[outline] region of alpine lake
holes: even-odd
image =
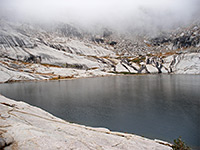
[[[70,122],[81,124],[94,127],[104,127],[113,131],[117,131],[131,133],[143,136],[152,139],[160,139],[171,143],[180,136],[185,143],[194,149],[200,149],[200,75],[129,75],[125,76],[115,76],[91,78],[57,81],[31,82],[21,82],[0,84],[0,94],[12,99],[25,102],[43,109],[58,117]]]

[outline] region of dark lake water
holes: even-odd
[[[37,82],[14,83],[6,84],[0,84],[0,93],[10,98],[24,101],[28,103],[39,107],[59,117],[68,121],[96,127],[106,127],[113,131],[119,131],[132,133],[154,139],[159,139],[171,142],[180,136],[189,145],[198,149],[200,149],[200,75],[140,75],[138,76],[121,76],[109,77],[91,78],[71,80],[61,81]]]

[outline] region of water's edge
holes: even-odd
[[[89,149],[93,147],[92,143],[96,142],[99,146],[111,149],[119,148],[120,150],[120,145],[123,145],[123,149],[138,148],[138,149],[142,148],[147,149],[156,148],[161,150],[166,149],[166,150],[171,149],[171,144],[160,140],[152,140],[139,136],[131,134],[118,132],[113,132],[105,128],[97,128],[85,126],[67,122],[59,118],[54,116],[47,112],[37,107],[32,106],[24,102],[17,102],[14,100],[9,99],[5,97],[0,94],[0,111],[1,117],[0,128],[4,129],[0,131],[1,138],[0,136],[1,141],[5,142],[4,147],[20,148],[36,148],[34,147],[48,149],[48,147],[54,148],[55,146],[59,146],[63,148],[66,146],[69,148],[67,143],[63,143],[62,140],[66,137],[62,135],[67,133],[67,139],[65,140],[70,141],[71,147],[84,148],[84,145],[75,144],[74,141],[75,139],[77,143],[79,138],[84,138],[84,142]],[[100,141],[97,140],[102,138],[106,140],[107,144],[98,142]],[[120,140],[120,143],[113,145],[109,145],[112,143],[117,141]],[[39,142],[45,140],[45,143],[41,143]],[[34,138],[34,142],[29,140]],[[76,139],[70,137],[73,135]],[[54,135],[56,139],[51,136]],[[59,142],[54,140],[60,140]]]
[[[51,109],[44,108],[44,106],[36,105],[34,104],[30,101],[31,99],[37,101],[39,100],[42,104],[42,105],[49,105],[49,102],[53,107],[51,108],[55,109],[59,102],[58,101],[48,101],[48,104],[46,102],[43,96],[42,95],[38,96],[41,97],[37,100],[36,95],[31,98],[30,98],[26,96],[23,100],[23,101],[28,103],[39,108],[41,108],[46,111],[51,113],[59,118],[61,118],[70,122],[72,122],[78,124],[82,124],[87,126],[98,127],[104,127],[112,130],[113,131],[129,133],[139,135],[143,137],[143,136],[148,138],[149,139],[153,139],[157,138],[161,139],[165,141],[172,142],[173,139],[178,138],[178,136],[184,137],[183,138],[184,141],[185,137],[182,135],[188,135],[186,134],[181,134],[178,129],[177,132],[178,130],[176,137],[171,137],[167,139],[165,139],[165,136],[163,136],[159,131],[159,135],[162,135],[162,137],[157,136],[144,135],[146,134],[143,133],[147,131],[146,128],[143,132],[139,133],[134,131],[125,131],[128,130],[127,129],[123,127],[125,130],[119,129],[121,130],[114,128],[114,129],[109,127],[106,125],[102,125],[101,122],[96,122],[96,124],[88,124],[87,122],[88,120],[86,119],[91,119],[87,116],[86,118],[81,116],[82,119],[80,120],[86,120],[85,122],[70,120],[73,116],[77,117],[76,112],[77,109],[83,106],[93,106],[95,105],[95,107],[92,108],[93,109],[95,108],[95,113],[93,116],[94,118],[97,112],[98,114],[98,110],[96,106],[97,106],[94,102],[90,102],[90,104],[88,105],[82,105],[83,103],[87,103],[87,101],[82,100],[85,98],[83,98],[85,95],[87,100],[89,98],[91,99],[91,95],[87,95],[90,96],[88,97],[84,94],[83,89],[87,88],[88,86],[85,87],[84,85],[86,84],[87,86],[89,83],[89,89],[85,91],[87,92],[91,90],[92,93],[95,93],[94,88],[95,86],[96,91],[100,91],[101,94],[95,96],[101,97],[105,100],[109,98],[107,97],[103,94],[103,96],[102,94],[103,92],[104,94],[105,90],[101,90],[104,89],[105,84],[101,83],[102,81],[103,80],[104,82],[104,77],[106,82],[106,87],[114,87],[113,85],[111,86],[109,82],[106,81],[110,81],[113,77],[118,79],[122,78],[126,78],[126,79],[128,82],[127,86],[130,87],[132,87],[130,83],[132,82],[136,85],[137,82],[134,82],[134,80],[128,80],[128,78],[136,77],[137,78],[141,78],[145,77],[150,78],[150,77],[156,79],[158,76],[158,80],[153,80],[153,82],[148,82],[151,80],[147,79],[146,80],[144,84],[143,82],[142,85],[146,84],[145,86],[147,86],[145,89],[144,86],[139,86],[138,88],[138,85],[136,89],[142,89],[142,92],[143,94],[148,93],[146,90],[152,89],[154,88],[156,84],[154,83],[158,82],[159,88],[168,88],[166,92],[164,89],[165,96],[170,97],[170,96],[173,97],[173,94],[176,94],[177,96],[176,90],[181,91],[181,93],[184,93],[183,97],[179,98],[181,99],[184,97],[186,97],[186,99],[190,97],[191,96],[186,94],[191,92],[193,88],[188,89],[188,86],[193,84],[194,82],[196,86],[197,82],[198,84],[197,80],[192,81],[193,77],[195,79],[200,75],[189,75],[191,76],[185,75],[171,75],[155,74],[151,75],[153,74],[147,75],[149,74],[139,74],[141,75],[135,74],[137,75],[114,75],[117,77],[112,76],[102,76],[97,78],[91,77],[81,78],[67,79],[63,79],[62,82],[60,81],[62,80],[56,80],[52,81],[52,80],[47,81],[43,80],[38,82],[31,81],[29,82],[23,81],[20,83],[7,83],[1,86],[4,87],[6,86],[8,91],[16,91],[16,93],[21,93],[19,92],[24,89],[26,94],[26,92],[31,93],[31,95],[34,95],[34,91],[38,88],[40,89],[40,93],[44,95],[49,95],[51,98],[53,100],[59,99],[60,98],[56,96],[63,95],[64,93],[65,97],[67,95],[70,100],[71,96],[69,96],[70,93],[74,93],[76,95],[72,96],[74,100],[75,100],[73,104],[72,104],[70,109],[73,108],[74,108],[73,106],[75,106],[75,109],[73,110],[73,114],[71,116],[70,113],[69,112],[70,119],[67,119],[63,117],[63,115],[60,116],[54,112],[53,113]],[[149,108],[152,107],[152,102],[154,101],[148,101],[150,97],[148,97],[149,95],[144,96],[147,101],[146,100],[146,104],[148,104],[148,108],[147,105],[143,106],[144,111],[149,113]],[[166,100],[165,99],[163,107],[165,104],[167,107],[168,103],[169,103],[171,110],[174,110],[174,106],[173,108],[174,105],[179,106],[179,103],[174,103],[172,100],[171,102]],[[48,84],[49,86],[49,83],[51,87],[53,87],[52,91],[51,89],[49,94],[48,92],[43,93],[44,91],[42,92],[41,88],[45,87],[41,85],[45,85],[43,84],[47,85]],[[8,92],[8,93],[4,95],[11,99],[15,99],[18,101],[23,99],[19,97],[20,94],[18,94],[18,98],[14,97],[13,96],[12,92]],[[124,90],[125,84],[120,82],[121,81],[116,80],[117,82],[116,81],[117,88],[120,88],[121,86],[121,91]],[[166,122],[163,120],[168,120],[163,118],[165,117],[162,117],[158,122],[154,120],[155,124],[154,122],[153,126],[156,126],[156,124],[162,123],[162,127]],[[77,97],[77,92],[81,93],[80,92],[80,90],[82,95],[77,99],[81,98],[80,105],[77,106],[76,103],[79,101],[76,101]],[[184,106],[184,110],[188,112],[191,109],[187,109],[187,108],[190,103],[190,101],[186,101],[186,103],[182,106]],[[172,83],[176,85],[175,88],[175,90],[172,86],[168,86],[172,84],[167,82],[169,81],[164,78],[169,78]],[[69,109],[62,104],[64,104],[63,101],[60,104],[60,106],[65,107],[65,113],[68,113],[69,111]],[[191,131],[193,127],[193,125],[191,129],[190,127],[192,126],[185,126],[184,128],[183,126],[184,131],[189,130]],[[120,101],[115,101],[119,103],[120,107],[115,107],[118,108],[123,107],[125,108],[122,102]],[[33,85],[32,87],[33,88],[28,90],[27,87],[29,86],[23,86],[24,84]],[[171,116],[169,117],[173,117],[178,113],[174,113],[170,111],[168,111]],[[120,116],[122,116],[125,114],[126,110],[125,111],[125,112],[120,109],[119,108],[118,112],[123,112],[125,113],[120,113]],[[90,86],[89,82],[91,80],[91,82],[93,82],[97,80],[98,80],[98,84],[91,84]],[[56,91],[58,92],[57,94],[52,97],[50,96],[52,92],[56,92]],[[190,119],[192,121],[190,118],[190,116],[186,116],[188,117],[180,116],[184,119]],[[136,120],[134,116],[132,119],[130,119],[130,117],[125,118],[128,120]],[[131,91],[136,91],[136,93],[141,93],[137,90],[127,90],[131,93]],[[157,91],[153,90],[150,90],[149,92],[153,94],[153,93]],[[196,99],[193,94],[191,97],[191,100]],[[70,82],[69,83],[69,84],[64,85],[65,81],[63,81],[64,80],[68,80],[66,83]],[[117,95],[120,96],[120,94],[121,93],[116,93],[114,99],[115,99]],[[67,87],[68,87],[67,94],[65,93],[67,92],[63,90]],[[155,97],[158,96],[161,98],[163,98],[163,96],[159,95],[156,94]],[[177,84],[173,83],[175,81],[172,79],[177,79]],[[105,101],[101,101],[104,103],[109,107],[107,104],[109,104]],[[144,123],[148,124],[146,123],[149,121],[145,121],[150,119],[146,118]],[[96,118],[93,120],[89,120],[93,123],[96,119]],[[167,132],[167,129],[165,127],[168,125],[164,125],[164,130],[166,129]],[[82,84],[75,84],[76,82],[77,81]],[[174,130],[170,130],[172,131],[169,131],[170,136],[171,136],[171,132]],[[59,89],[59,93],[57,90],[58,90],[56,87],[59,87],[60,91]],[[134,109],[135,112],[138,113],[137,110],[138,109]],[[139,97],[135,100],[137,100],[137,102],[141,100],[138,99]],[[166,113],[166,111],[161,111],[161,115],[163,112]],[[179,111],[182,110],[181,107],[177,109],[179,109]],[[92,111],[86,111],[86,115],[88,112],[92,113],[90,112]],[[140,114],[139,117],[143,117],[144,116]],[[180,80],[178,80],[179,77],[183,78]],[[163,85],[163,83],[167,83],[167,85]],[[180,90],[179,88],[179,83],[181,86]],[[106,119],[107,119],[108,116],[103,117]],[[119,125],[122,125],[118,122],[119,123],[115,122],[116,123]],[[186,143],[188,143],[190,144],[187,140],[186,138]],[[104,115],[101,112],[100,116]],[[163,130],[162,128],[157,129],[159,130]],[[124,120],[124,123],[126,123],[128,122]],[[144,127],[141,126],[142,130],[143,130]],[[94,79],[86,79],[88,78],[92,78]],[[72,80],[77,79],[79,79],[75,81]],[[4,96],[3,91],[0,93],[3,94]],[[52,98],[55,96],[56,98],[57,99]],[[3,90],[4,89],[0,87],[0,89],[1,89]],[[18,88],[16,87],[20,87],[19,91]],[[138,129],[134,127],[134,129],[135,129],[137,130]],[[197,85],[196,87],[198,89],[199,89]],[[158,109],[158,107],[157,107],[154,109]],[[155,115],[155,112],[153,112],[154,114],[152,115]],[[167,121],[168,123],[166,124],[169,124],[169,121]],[[181,126],[180,130],[183,128]],[[25,87],[26,88],[21,88],[21,87]],[[108,94],[108,91],[105,93]],[[174,121],[178,121],[176,120],[171,120]],[[130,121],[127,123],[130,124]],[[142,83],[140,82],[138,83],[140,84]],[[12,95],[10,98],[10,94]],[[172,98],[175,99],[174,98],[176,99],[176,97]],[[84,80],[79,80],[81,79],[83,79]],[[116,91],[116,87],[115,90],[113,91]],[[104,111],[107,112],[108,114],[108,111]],[[61,86],[65,85],[64,86],[64,87]],[[121,95],[122,97],[123,95],[123,94]],[[128,103],[130,102],[128,101],[127,101]],[[160,105],[162,103],[161,101]],[[130,103],[129,106],[131,106]],[[138,106],[140,106],[139,103]],[[71,92],[74,91],[76,92]],[[195,108],[197,107],[196,105]],[[82,110],[81,108],[81,110],[80,113]],[[99,82],[100,80],[101,82]],[[69,89],[70,87],[70,91]],[[112,93],[111,95],[113,95]],[[190,106],[192,106],[191,104]],[[117,121],[116,119],[115,121]],[[140,119],[139,121],[141,121]],[[163,80],[164,79],[166,80]],[[182,84],[183,83],[185,84]],[[55,85],[57,86],[54,86]],[[8,88],[9,87],[11,88]],[[79,87],[81,88],[78,88]],[[170,93],[167,93],[168,92]],[[26,101],[27,100],[29,101]],[[178,108],[175,108],[176,109]],[[138,125],[138,122],[137,123]]]

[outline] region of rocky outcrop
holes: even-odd
[[[32,27],[28,25],[18,25],[8,22],[1,21],[0,26],[0,83],[25,80],[42,80],[61,79],[110,75],[114,75],[113,73],[133,74],[138,73],[154,73],[199,74],[199,42],[200,30],[199,26],[193,26],[187,29],[174,32],[169,35],[153,38],[146,38],[136,37],[134,41],[127,37],[117,36],[115,32],[104,29],[102,35],[91,35],[77,28],[70,25],[63,25],[57,26],[50,31],[39,27]]]
[[[197,25],[193,25],[187,28],[180,29],[173,32],[169,34],[159,36],[150,40],[149,44],[158,48],[163,49],[175,50],[179,49],[183,50],[187,48],[193,47],[194,49],[197,48],[196,50],[198,51],[200,46],[200,27],[198,23]]]
[[[67,149],[80,149],[89,150],[93,149],[102,150],[104,149],[115,150],[121,149],[128,150],[132,149],[133,150],[141,149],[146,150],[152,149],[161,150],[170,150],[171,148],[169,143],[159,141],[155,140],[151,140],[146,138],[131,134],[115,132],[109,130],[104,128],[94,128],[76,124],[67,122],[52,115],[36,107],[34,107],[23,102],[17,102],[4,97],[0,95],[0,149],[40,149],[44,150]]]
[[[153,73],[153,74],[157,73],[184,74],[199,74],[200,72],[200,53],[188,53],[184,54],[172,54],[174,55],[160,57],[156,56],[152,56],[150,57],[148,56],[144,59],[141,57],[123,59],[116,67],[117,68],[116,72],[138,73]]]

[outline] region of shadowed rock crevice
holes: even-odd
[[[10,136],[10,135],[6,133],[6,131],[7,133],[6,128],[2,130],[1,128],[3,127],[0,127],[0,150],[9,149],[17,150],[17,144],[14,140],[14,138]]]

